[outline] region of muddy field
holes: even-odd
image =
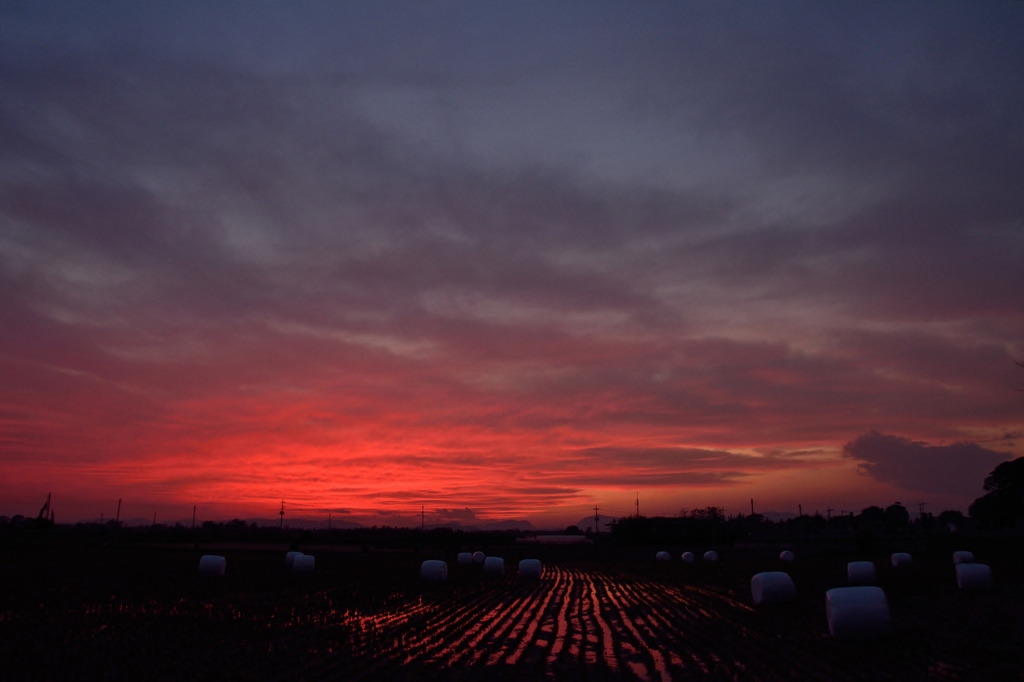
[[[717,564],[658,563],[640,553],[626,559],[547,555],[542,580],[521,580],[515,574],[515,563],[530,550],[493,551],[507,556],[508,576],[487,580],[476,567],[461,567],[443,553],[340,551],[332,548],[306,549],[317,556],[317,575],[301,579],[288,575],[283,565],[284,547],[229,547],[216,550],[228,558],[227,576],[218,580],[196,576],[197,559],[210,548],[113,548],[12,550],[3,554],[0,614],[1,679],[508,679],[757,679],[1024,679],[1024,579],[1017,559],[990,559],[997,589],[984,593],[959,593],[948,556],[918,557],[909,571],[897,572],[879,560],[879,582],[889,596],[894,634],[878,641],[842,642],[829,638],[824,608],[824,590],[845,584],[846,557],[799,559],[795,564],[723,554]],[[795,603],[754,608],[749,593],[749,577],[761,570],[788,570],[799,588]],[[433,586],[419,580],[418,565],[425,558],[446,558],[451,570],[449,581]]]

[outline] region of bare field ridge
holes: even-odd
[[[958,592],[949,559],[921,559],[906,573],[879,566],[879,580],[890,599],[895,634],[879,641],[839,642],[827,636],[823,591],[843,584],[844,561],[814,558],[787,566],[797,584],[798,598],[790,604],[754,608],[748,578],[760,570],[780,568],[767,559],[723,559],[716,565],[625,561],[548,561],[540,580],[486,578],[475,568],[450,564],[451,578],[440,586],[421,583],[415,569],[425,556],[402,553],[321,552],[315,576],[300,580],[283,570],[283,553],[250,549],[228,550],[228,574],[219,581],[196,576],[197,549],[137,548],[43,549],[5,555],[0,625],[1,679],[477,679],[616,679],[663,680],[713,679],[794,680],[928,679],[1020,679],[1024,668],[1024,589],[1019,561],[996,564],[997,589],[975,594]]]

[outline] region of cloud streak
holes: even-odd
[[[407,6],[237,12],[232,4],[186,12],[155,8],[4,9],[0,47],[0,356],[2,367],[0,470],[44,492],[90,463],[105,466],[100,487],[108,496],[144,471],[148,494],[174,501],[202,495],[252,507],[295,495],[315,506],[370,511],[421,499],[443,508],[526,515],[599,502],[619,488],[740,490],[808,466],[799,458],[758,454],[815,451],[814,466],[843,467],[842,447],[867,432],[899,433],[910,442],[984,443],[1021,427],[1013,360],[1024,357],[1024,321],[1016,295],[1024,251],[1018,180],[1024,173],[1021,11],[1014,4],[822,8],[787,2],[770,9],[653,5],[639,9],[528,7],[507,17],[497,8]],[[879,482],[905,483],[882,462],[861,459]],[[470,492],[473,482],[508,494]]]

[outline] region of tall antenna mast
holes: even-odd
[[[594,520],[595,522],[595,526],[594,530],[595,534],[599,533],[599,513],[598,515],[599,507],[595,505],[594,509],[595,515]]]
[[[639,506],[639,496],[637,492],[636,497],[636,515],[638,519],[640,517]]]
[[[280,528],[283,529],[283,521],[285,512],[284,509],[284,500],[282,500],[280,509],[279,513],[280,519]]]

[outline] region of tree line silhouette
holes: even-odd
[[[936,514],[920,512],[915,519],[899,501],[886,507],[870,506],[857,513],[849,512],[836,515],[804,514],[775,522],[758,513],[726,515],[722,508],[714,506],[681,511],[675,516],[648,517],[636,515],[612,521],[609,533],[586,533],[594,542],[613,545],[640,546],[684,542],[701,546],[730,545],[749,540],[778,541],[790,539],[853,538],[863,541],[877,536],[940,535],[955,533],[1024,531],[1024,457],[998,464],[984,481],[985,494],[970,505],[968,517],[954,509]],[[224,522],[206,521],[194,528],[179,524],[126,527],[114,520],[103,523],[83,523],[59,526],[42,514],[37,518],[0,516],[0,534],[7,535],[23,530],[47,532],[74,529],[80,537],[105,537],[114,530],[122,534],[122,539],[161,542],[204,542],[227,541],[270,542],[325,542],[383,548],[430,546],[507,545],[526,535],[536,535],[539,531],[510,529],[497,531],[466,530],[441,527],[429,529],[381,526],[337,529],[304,529],[263,526],[237,519]],[[581,534],[580,528],[569,526],[563,533]]]

